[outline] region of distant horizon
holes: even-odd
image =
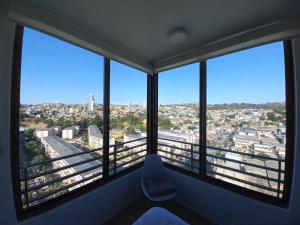
[[[227,105],[238,104],[250,104],[255,105],[272,104],[284,104],[287,102],[283,101],[275,101],[273,102],[263,102],[259,103],[241,102],[224,103],[206,104],[209,105],[224,105],[229,104]],[[88,103],[68,103],[58,102],[60,103],[52,102],[45,102],[43,103],[19,103],[22,105],[36,105],[51,104],[55,104],[72,105],[88,105]],[[186,102],[182,103],[174,103],[158,104],[158,106],[163,105],[187,105],[185,104],[199,105],[198,103],[192,102]],[[117,105],[128,106],[128,102],[127,104],[118,104],[114,103],[109,105]],[[133,103],[130,104],[132,105],[136,105],[143,106],[143,104]],[[103,103],[94,103],[97,105],[103,105]]]

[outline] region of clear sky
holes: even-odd
[[[21,103],[26,104],[47,103],[59,101],[66,103],[87,103],[89,93],[94,93],[96,102],[103,103],[103,57],[91,52],[25,27],[24,33],[21,80]],[[277,102],[285,100],[283,44],[279,42],[212,59],[207,61],[207,100],[208,104],[241,102],[252,103]],[[199,102],[199,64],[193,64],[163,72],[159,74],[159,104],[176,103],[184,103]],[[111,104],[125,104],[129,102],[141,104],[147,99],[147,78],[145,73],[111,60]]]

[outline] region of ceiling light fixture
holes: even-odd
[[[169,38],[170,38],[172,42],[176,43],[180,43],[186,40],[187,39],[188,31],[184,28],[175,28],[171,30],[170,30],[169,34]]]

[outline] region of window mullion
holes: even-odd
[[[104,179],[108,178],[109,174],[109,133],[110,105],[110,59],[106,58],[104,58],[104,84],[103,105],[103,179]]]
[[[199,170],[200,176],[205,176],[206,174],[206,61],[202,61],[198,64],[200,64],[200,82],[199,87],[200,85],[200,90],[199,95],[200,93],[200,99],[199,103],[200,107],[200,116],[199,120],[200,132],[200,145],[199,152],[200,150],[199,165],[200,163]]]

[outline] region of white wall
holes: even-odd
[[[293,40],[294,62],[296,66],[295,68],[296,78],[295,87],[297,87],[296,92],[296,118],[295,149],[295,154],[294,175],[290,205],[289,209],[285,209],[251,199],[215,186],[184,175],[174,171],[170,171],[172,177],[178,188],[178,193],[177,200],[189,208],[208,218],[217,224],[228,225],[293,225],[300,224],[300,141],[300,135],[299,131],[300,125],[300,119],[299,115],[300,109],[300,82],[300,38]]]

